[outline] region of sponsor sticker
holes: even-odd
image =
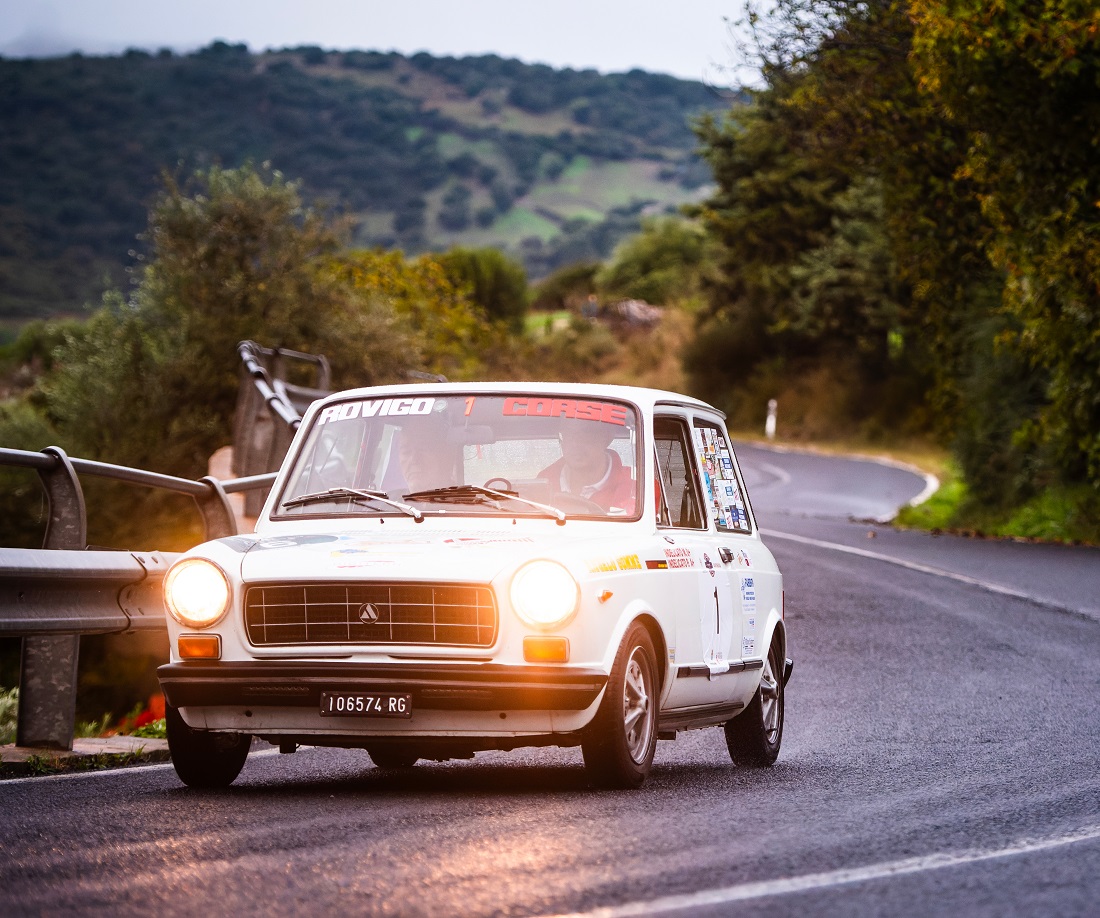
[[[753,576],[742,574],[740,580],[740,592],[742,613],[745,615],[755,615],[756,611],[756,594],[754,580]]]
[[[678,547],[680,548],[667,548],[663,550],[669,568],[688,568],[695,567],[695,560],[689,548]]]
[[[630,554],[611,559],[604,559],[588,562],[588,572],[593,573],[632,570],[643,570],[647,566],[642,564],[637,554]]]
[[[522,416],[555,417],[584,420],[590,420],[622,426],[626,426],[629,409],[624,405],[612,403],[564,398],[536,397],[508,397],[503,401],[503,416]]]
[[[434,397],[422,397],[416,398],[408,397],[345,402],[327,406],[321,412],[316,423],[320,425],[364,417],[389,416],[426,415],[431,413],[435,401]]]

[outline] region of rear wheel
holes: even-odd
[[[772,641],[764,666],[760,684],[752,700],[743,712],[725,724],[725,736],[730,756],[735,764],[748,766],[763,767],[771,766],[777,759],[781,747],[784,719],[783,659],[778,636]]]
[[[186,724],[175,707],[166,704],[165,716],[168,745],[174,768],[181,781],[188,786],[198,788],[221,788],[229,786],[241,772],[251,746],[251,736],[247,734],[194,730]]]
[[[641,624],[634,623],[626,633],[615,660],[599,710],[582,743],[584,763],[594,784],[609,788],[637,788],[644,782],[650,771],[656,745],[657,727],[657,665],[652,641],[648,632]]]

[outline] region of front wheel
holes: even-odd
[[[650,771],[656,747],[658,690],[656,658],[651,637],[642,625],[634,623],[627,632],[619,649],[597,714],[582,743],[584,763],[594,784],[607,788],[637,788],[643,784]]]
[[[251,746],[251,736],[247,734],[195,730],[187,725],[175,707],[166,704],[165,714],[167,739],[174,769],[181,781],[188,786],[198,788],[223,788],[229,786],[241,772]]]
[[[739,765],[765,767],[773,765],[779,754],[782,739],[784,720],[784,698],[783,661],[778,636],[772,641],[764,666],[760,684],[750,703],[743,712],[726,723],[724,728],[727,747],[733,762]]]

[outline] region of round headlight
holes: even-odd
[[[226,576],[220,568],[212,562],[199,558],[190,558],[179,562],[168,571],[164,581],[164,597],[167,608],[172,616],[182,625],[192,628],[203,628],[214,624],[221,619],[229,607],[230,589]]]
[[[559,563],[547,560],[537,560],[528,563],[517,571],[511,582],[510,595],[513,607],[519,616],[531,626],[546,630],[560,628],[568,622],[576,612],[579,604],[579,588],[577,582],[566,568]]]

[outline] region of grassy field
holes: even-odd
[[[559,235],[565,221],[580,219],[599,222],[613,209],[643,203],[649,204],[656,213],[701,199],[708,189],[689,191],[659,177],[664,164],[650,161],[595,162],[583,155],[570,164],[555,181],[541,181],[529,194],[517,200],[511,209],[485,228],[473,226],[458,232],[439,232],[434,233],[442,247],[461,246],[480,247],[498,244],[501,239],[519,240],[534,237],[546,242]],[[433,224],[445,190],[441,189],[427,197],[429,221]],[[472,152],[474,145],[453,136],[449,141],[453,151]],[[486,193],[471,200],[471,211],[490,203]]]

